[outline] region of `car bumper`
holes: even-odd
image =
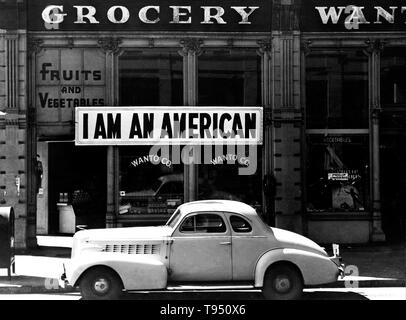
[[[59,282],[60,286],[63,287],[61,286],[65,287],[69,285],[69,283],[67,279],[66,272],[65,264],[63,264],[63,272],[60,277]]]
[[[338,273],[337,277],[343,279],[345,275],[345,265],[342,261],[342,257],[338,256],[333,256],[329,259],[337,266],[338,272]]]
[[[69,275],[68,271],[70,270],[67,270],[65,264],[63,264],[63,269],[59,279],[59,282],[60,286],[65,288],[67,287],[71,287],[73,286],[71,282],[69,280]],[[68,266],[69,268],[69,263]]]

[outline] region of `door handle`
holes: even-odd
[[[229,241],[227,242],[221,242],[220,245],[231,245],[231,242]]]

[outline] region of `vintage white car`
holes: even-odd
[[[240,202],[221,200],[208,200],[187,203],[179,206],[166,225],[154,227],[131,227],[125,228],[79,231],[74,236],[71,259],[61,279],[73,286],[79,286],[83,299],[117,299],[125,291],[165,290],[183,284],[218,284],[239,285],[246,284],[253,288],[261,288],[266,299],[295,299],[300,297],[304,286],[325,284],[337,281],[338,277],[343,275],[343,266],[338,255],[329,256],[324,249],[309,239],[295,233],[271,227],[265,224],[252,207]]]

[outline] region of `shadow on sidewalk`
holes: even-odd
[[[123,296],[122,300],[196,300],[207,301],[224,300],[265,300],[260,292],[181,292],[159,293],[138,293],[127,293]],[[344,292],[325,291],[321,292],[304,292],[301,300],[370,300],[363,295],[353,292]]]

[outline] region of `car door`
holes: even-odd
[[[227,281],[232,279],[231,238],[231,234],[223,213],[201,213],[188,214],[178,226],[173,235],[173,240],[170,251],[170,281]]]
[[[254,278],[255,267],[260,257],[267,251],[272,248],[272,242],[264,235],[259,232],[255,222],[237,214],[229,213],[228,216],[231,228],[232,236],[232,254],[233,260],[232,264],[233,274],[233,280],[238,281],[252,281]]]

